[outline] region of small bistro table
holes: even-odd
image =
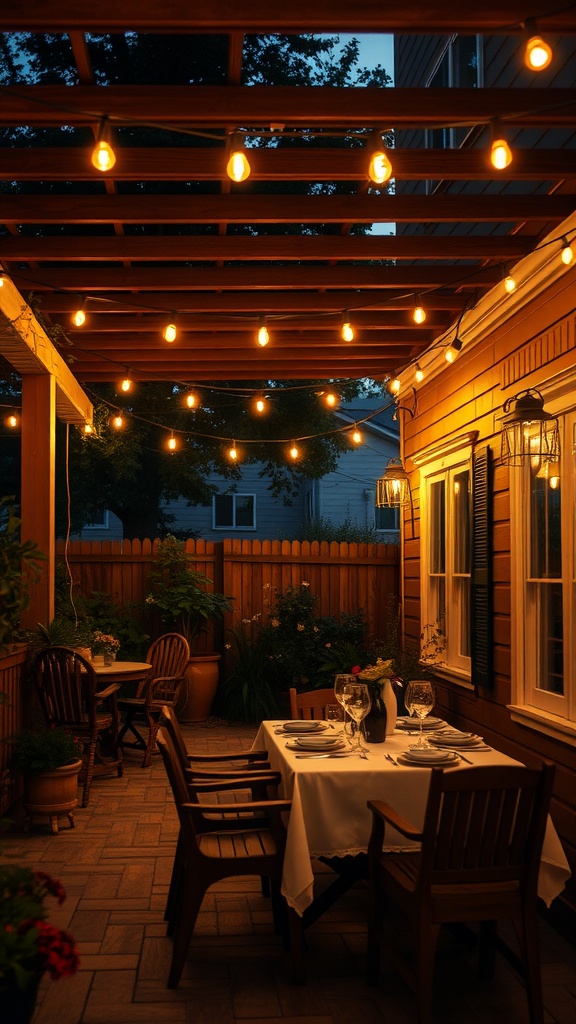
[[[111,665],[95,664],[92,662],[93,667],[98,679],[107,684],[112,683],[139,683],[144,680],[147,674],[152,667],[150,663],[143,662],[121,661],[114,661]]]

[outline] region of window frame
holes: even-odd
[[[216,531],[257,531],[256,494],[248,492],[230,492],[228,493],[220,493],[213,495],[212,504],[212,528]],[[217,525],[216,520],[216,502],[218,498],[232,498],[232,517],[233,523],[225,525]],[[238,498],[252,498],[252,525],[237,525],[237,517],[236,510]]]
[[[110,528],[109,517],[109,510],[105,509],[106,510],[102,510],[102,522],[93,522],[86,524],[81,528],[84,530],[107,530]]]
[[[432,607],[433,601],[429,575],[431,534],[429,513],[430,505],[430,486],[440,480],[451,481],[459,471],[467,470],[469,477],[470,496],[469,511],[469,540],[472,532],[472,492],[474,444],[478,436],[478,431],[473,431],[446,440],[412,456],[412,460],[420,471],[420,568],[421,590],[420,604],[421,632],[433,623]],[[471,654],[464,656],[456,650],[460,638],[459,625],[456,633],[451,626],[452,620],[460,617],[460,605],[457,599],[455,580],[462,579],[463,574],[452,572],[454,544],[445,546],[446,565],[444,570],[445,588],[446,626],[444,633],[446,641],[445,660],[440,664],[434,666],[434,673],[452,679],[469,688],[473,688]],[[452,489],[448,486],[445,499],[445,537],[450,536],[450,528],[454,513],[454,504],[451,493]],[[470,571],[465,575],[470,579],[469,594],[472,586],[472,553],[470,545]]]
[[[576,641],[574,637],[576,621],[576,513],[574,507],[576,499],[576,465],[574,456],[576,440],[576,404],[574,400],[575,370],[568,376],[563,376],[561,383],[538,386],[544,398],[546,411],[558,417],[560,433],[561,527],[561,576],[553,578],[562,584],[563,616],[563,665],[564,693],[558,694],[538,688],[535,672],[538,664],[539,646],[535,643],[537,607],[528,595],[530,558],[529,481],[528,471],[511,466],[509,472],[510,505],[511,605],[511,701],[508,706],[513,720],[551,736],[566,741],[567,736],[576,737],[576,686],[574,682],[576,667]]]

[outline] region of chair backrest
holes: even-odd
[[[185,769],[189,767],[188,754],[186,745],[174,708],[170,706],[164,705],[162,709],[162,716],[160,722],[162,728],[167,732],[171,739],[174,747],[175,752],[178,756],[182,768]]]
[[[190,656],[189,644],[185,637],[177,633],[166,633],[153,642],[147,654],[147,660],[152,666],[148,677],[147,684],[159,679],[163,680],[161,687],[155,687],[154,700],[174,700],[181,685]]]
[[[420,861],[419,887],[458,885],[472,886],[476,883],[504,883],[516,880],[524,892],[532,886],[536,897],[537,878],[553,783],[555,766],[546,762],[540,770],[520,766],[498,766],[476,767],[455,772],[433,769],[426,810]]]
[[[91,664],[71,649],[64,647],[52,647],[39,652],[34,661],[32,671],[35,686],[45,718],[48,723],[63,726],[82,723],[96,724],[96,707],[95,694],[97,690],[97,677]]]
[[[295,688],[291,688],[289,692],[290,700],[290,714],[293,719],[323,719],[325,716],[325,708],[328,703],[337,703],[332,687],[299,693]]]

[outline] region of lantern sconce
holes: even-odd
[[[379,509],[383,507],[392,508],[400,508],[408,505],[412,508],[412,496],[409,476],[400,459],[392,458],[388,462],[383,476],[376,481],[376,505]]]
[[[512,466],[521,466],[528,464],[537,471],[544,463],[558,463],[560,459],[560,447],[558,419],[546,412],[542,395],[537,389],[527,389],[506,400],[503,407],[504,416],[502,422],[501,461],[505,464]]]
[[[394,421],[398,420],[398,412],[401,410],[407,412],[413,419],[417,412],[417,391],[415,387],[412,387],[413,397],[413,402],[412,407],[398,402],[396,402],[396,407],[392,415]]]

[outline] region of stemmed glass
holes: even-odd
[[[407,709],[410,715],[414,714],[419,720],[419,736],[418,743],[414,745],[417,749],[427,748],[431,745],[425,740],[423,730],[423,721],[433,708],[435,703],[435,699],[434,690],[431,683],[426,680],[413,680],[408,683],[406,690],[404,701]]]
[[[342,695],[343,699],[343,705],[348,715],[353,719],[356,724],[356,735],[355,733],[356,744],[352,748],[359,752],[364,750],[362,743],[361,723],[368,713],[371,706],[371,700],[367,684],[357,682],[344,684]]]
[[[344,712],[344,736],[349,742],[351,741],[350,728],[351,722],[346,713],[346,707],[344,699],[344,686],[357,683],[357,676],[351,673],[341,673],[335,675],[334,692],[336,699],[342,707]]]

